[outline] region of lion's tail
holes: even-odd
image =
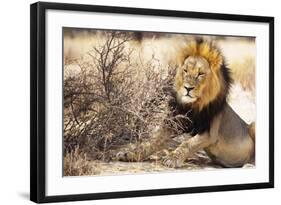
[[[255,142],[255,122],[252,122],[248,127],[250,137],[251,137],[254,142]]]

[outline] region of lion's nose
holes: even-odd
[[[189,93],[191,93],[189,92],[195,88],[196,87],[188,87],[184,86],[185,90],[186,88],[187,94],[186,95],[190,97],[191,97]]]

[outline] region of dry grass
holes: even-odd
[[[239,40],[232,39],[230,40],[218,41],[218,45],[220,46],[222,51],[224,54],[227,63],[232,72],[232,76],[234,79],[235,83],[240,83],[240,84],[244,90],[248,90],[254,93],[255,91],[255,67],[256,51],[255,42],[253,41]]]
[[[98,164],[94,164],[96,163],[90,161],[85,153],[82,153],[78,146],[75,149],[68,153],[64,156],[64,176],[78,176],[93,175],[98,174],[100,173],[100,169]]]
[[[255,90],[255,60],[251,57],[247,57],[242,59],[244,60],[241,62],[236,61],[228,66],[233,69],[233,77],[237,83],[238,82],[239,82],[244,90],[249,90],[254,92]]]

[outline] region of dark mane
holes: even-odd
[[[183,119],[179,120],[179,122],[182,126],[180,127],[184,128],[183,132],[189,133],[193,136],[197,134],[203,133],[205,131],[210,129],[210,124],[214,117],[222,110],[226,103],[226,100],[232,81],[229,68],[227,68],[224,63],[220,70],[221,73],[225,82],[225,89],[221,91],[219,95],[215,100],[211,102],[199,112],[194,111],[190,106],[180,104],[176,102],[176,97],[174,96],[172,101],[169,104],[172,112],[172,116],[183,115],[189,119]]]

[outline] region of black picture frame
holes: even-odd
[[[30,5],[30,99],[30,199],[35,202],[39,203],[84,200],[91,200],[115,198],[148,196],[192,193],[237,190],[268,188],[274,188],[274,18],[262,16],[236,15],[212,13],[192,12],[168,10],[162,10],[139,8],[132,8],[73,4],[38,2]],[[46,22],[46,9],[60,10],[93,12],[129,14],[173,17],[203,19],[228,20],[233,21],[260,22],[269,24],[269,79],[269,138],[269,181],[261,183],[237,184],[233,184],[216,186],[210,186],[186,188],[178,188],[151,190],[145,190],[118,192],[65,195],[47,196],[45,191],[46,185],[46,167],[45,163],[46,129],[45,125],[46,109],[46,99],[45,94],[46,86],[45,75],[46,71],[45,64],[45,42],[46,32],[45,28]]]

